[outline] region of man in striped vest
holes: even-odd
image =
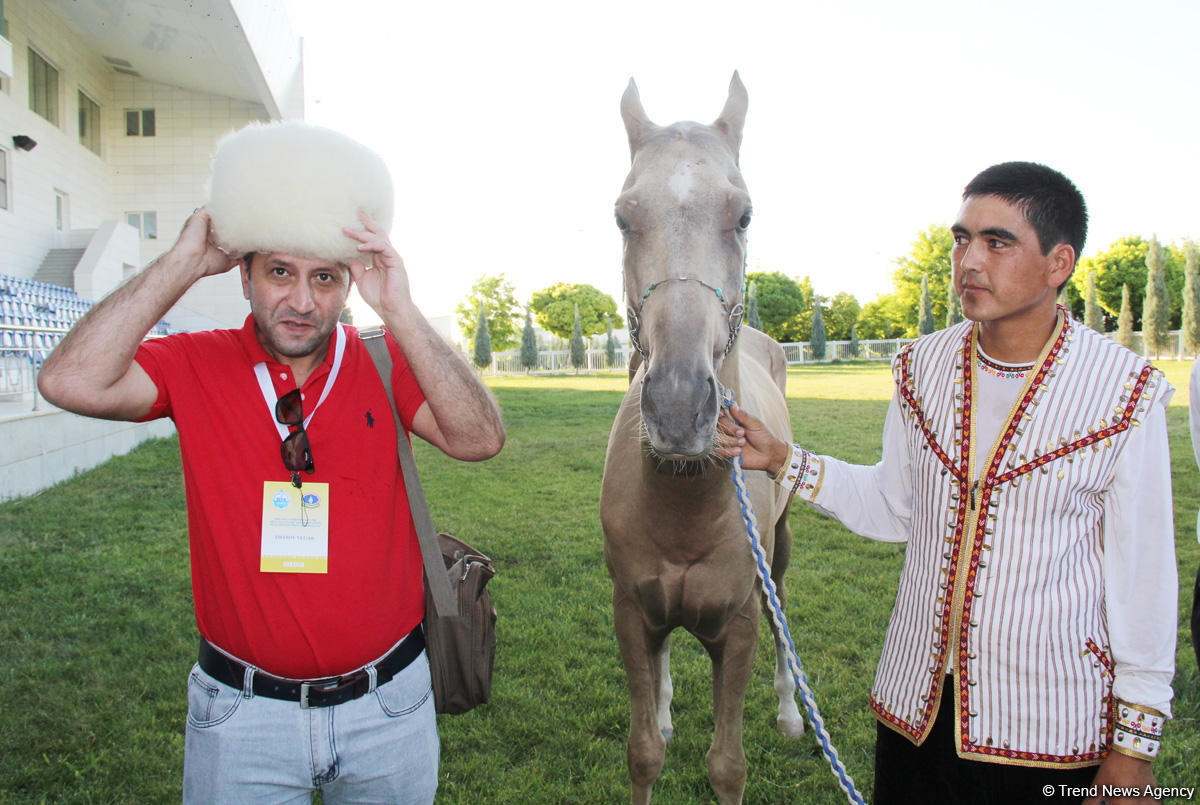
[[[882,460],[874,466],[853,466],[781,441],[737,406],[721,425],[731,440],[724,454],[743,456],[744,467],[769,471],[802,498],[867,538],[906,543],[905,561],[869,704],[878,719],[875,803],[945,802],[1148,801],[1164,719],[1169,718],[1175,647],[1177,587],[1165,408],[1174,390],[1159,372],[1139,357],[1072,319],[1055,301],[1084,245],[1087,215],[1082,195],[1065,176],[1040,164],[1004,163],[984,170],[967,185],[953,230],[952,275],[967,321],[921,338],[893,361],[896,390],[885,421]]]

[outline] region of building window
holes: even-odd
[[[79,138],[80,143],[96,154],[100,156],[100,106],[80,90],[78,94]]]
[[[69,227],[69,200],[68,195],[64,192],[59,190],[55,190],[55,199],[56,231],[66,231]]]
[[[9,209],[8,194],[8,151],[0,147],[0,209]]]
[[[125,114],[126,122],[126,136],[155,137],[155,109],[142,109],[140,110],[126,110]]]
[[[157,239],[157,219],[156,212],[152,211],[142,211],[140,212],[126,212],[126,218],[128,224],[138,230],[142,239]]]
[[[58,71],[34,51],[29,49],[29,93],[31,110],[43,117],[53,124],[58,126]]]

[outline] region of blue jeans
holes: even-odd
[[[432,804],[438,781],[439,745],[427,654],[423,653],[385,684],[356,699],[330,707],[302,709],[298,703],[258,696],[226,686],[194,665],[189,678],[183,789],[183,803],[308,803],[317,789],[326,803],[408,803],[424,805]]]

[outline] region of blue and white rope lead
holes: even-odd
[[[770,613],[778,634],[784,638],[787,650],[787,661],[794,681],[799,691],[810,721],[816,731],[819,744],[840,786],[847,796],[849,801],[858,805],[866,805],[856,788],[831,741],[800,663],[764,554],[754,512],[745,483],[744,473],[740,455],[729,458],[732,469],[732,477],[758,573],[768,600]],[[723,403],[727,408],[732,402],[732,392],[726,388]]]

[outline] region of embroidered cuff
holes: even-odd
[[[823,460],[818,456],[794,443],[791,447],[791,456],[774,478],[775,482],[790,489],[789,495],[798,495],[805,500],[812,500],[819,491],[823,475]]]
[[[1165,719],[1162,713],[1152,708],[1132,704],[1117,700],[1116,705],[1116,718],[1112,749],[1123,754],[1150,761],[1158,756]]]

